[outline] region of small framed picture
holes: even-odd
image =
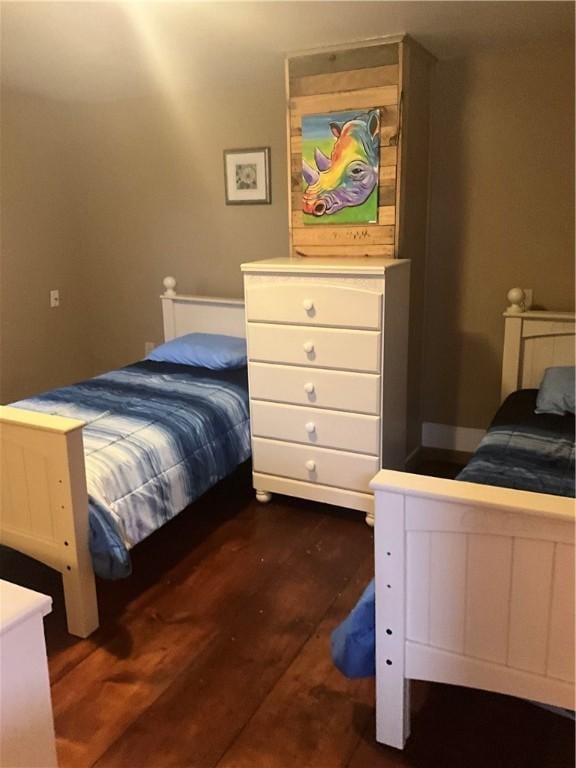
[[[244,204],[271,204],[270,177],[270,147],[263,148],[224,150],[224,168],[226,205]]]

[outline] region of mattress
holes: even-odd
[[[123,578],[131,573],[129,550],[178,513],[249,457],[250,445],[247,368],[216,371],[176,364],[142,361],[82,382],[14,403],[14,407],[80,419],[86,422],[83,433],[87,486],[89,498],[90,546],[95,573],[104,578]]]

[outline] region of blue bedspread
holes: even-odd
[[[143,361],[79,383],[11,404],[15,407],[76,418],[86,422],[83,433],[89,503],[90,545],[95,572],[105,578],[123,578],[131,573],[129,550],[174,516],[250,456],[247,368],[215,371],[181,365]]]
[[[466,467],[460,473],[456,479],[470,482],[570,497],[575,497],[575,467],[574,416],[565,416],[534,414],[537,390],[521,390],[514,393],[503,403],[486,434]]]
[[[521,390],[514,393],[502,404],[489,429],[469,463],[458,476],[458,480],[571,497],[575,497],[575,475],[574,416],[534,415],[537,390]],[[374,581],[372,581],[344,622],[332,634],[332,655],[335,665],[349,678],[375,675],[375,598]]]

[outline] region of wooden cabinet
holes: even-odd
[[[296,258],[266,260],[242,265],[245,288],[250,391],[254,486],[259,499],[265,502],[273,491],[362,510],[371,521],[374,502],[367,483],[381,467],[403,468],[406,454],[406,393],[409,290],[409,261],[389,259]]]
[[[409,259],[411,263],[410,292],[409,354],[407,454],[414,455],[420,446],[421,426],[420,406],[422,331],[428,209],[429,125],[430,83],[435,59],[420,45],[406,34],[308,51],[288,56],[286,66],[290,256],[309,257],[368,257]],[[377,113],[377,130],[372,136],[377,157],[377,168],[373,174],[377,192],[373,216],[368,223],[342,223],[332,206],[316,220],[306,210],[304,190],[310,190],[304,166],[308,166],[308,174],[318,174],[323,193],[334,184],[334,177],[341,181],[348,166],[340,160],[347,150],[335,154],[333,139],[311,142],[310,121],[315,116],[328,116],[335,121],[342,120],[342,113],[358,116]],[[337,305],[344,316],[364,319],[367,328],[373,328],[373,312],[379,312],[378,307],[369,308],[365,297],[353,293],[347,302],[343,290]],[[292,298],[287,294],[282,298],[271,294],[268,300],[277,310],[276,317],[284,322],[308,322],[286,316],[282,306]],[[360,314],[346,304],[357,300],[366,311]],[[302,316],[305,296],[301,295],[294,312]],[[308,318],[324,325],[332,325],[329,319],[322,321],[319,313]],[[260,308],[254,305],[255,319],[259,319]]]

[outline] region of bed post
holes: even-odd
[[[82,431],[84,421],[4,406],[0,406],[0,445],[2,457],[2,502],[0,514],[0,541],[5,545],[39,560],[62,574],[69,632],[82,638],[87,636],[98,627],[97,597],[89,547],[88,497],[86,487]]]
[[[176,284],[175,278],[171,276],[164,277],[163,284],[165,289],[163,294],[161,295],[163,318],[164,341],[169,341],[175,337],[175,319],[174,300],[177,294],[175,290]]]
[[[378,741],[402,750],[410,733],[410,712],[409,681],[405,677],[405,595],[406,591],[405,546],[405,498],[400,494],[379,490],[375,495],[375,551],[376,615],[376,737]],[[370,486],[374,492],[380,487],[379,474],[371,482]]]
[[[522,328],[525,296],[524,291],[520,288],[513,288],[507,293],[507,298],[510,304],[504,314],[505,320],[505,327],[501,387],[501,402],[514,391],[518,389],[521,383],[519,379],[521,367],[520,355],[521,351]]]
[[[90,635],[99,625],[97,598],[94,575],[89,547],[89,533],[88,500],[83,451],[82,429],[67,433],[66,438],[66,460],[69,468],[65,493],[69,497],[71,509],[78,511],[70,516],[67,521],[70,527],[68,538],[72,539],[71,546],[65,547],[67,556],[65,565],[62,572],[68,631],[72,634],[84,638]]]

